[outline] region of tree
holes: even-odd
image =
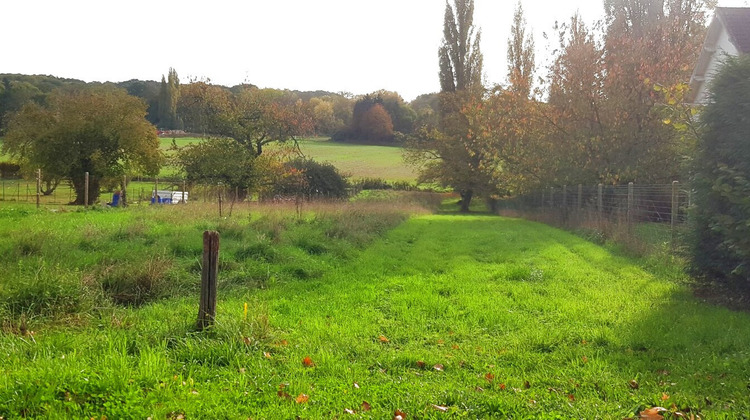
[[[441,92],[449,92],[464,91],[481,87],[483,57],[480,50],[481,30],[476,32],[473,24],[474,0],[453,0],[453,7],[446,0],[446,7],[444,19],[444,36],[442,44],[439,49],[440,75]]]
[[[358,132],[360,133],[361,137],[367,140],[377,142],[390,141],[393,136],[394,127],[390,115],[382,105],[378,103],[370,107],[362,116],[359,122]]]
[[[440,104],[440,130],[422,130],[413,144],[419,152],[416,156],[421,155],[426,171],[423,175],[427,178],[440,177],[442,184],[452,186],[461,195],[461,211],[467,212],[476,189],[481,188],[482,181],[477,178],[478,157],[476,139],[470,136],[469,125],[461,111],[465,104],[479,97],[483,89],[482,82],[482,68],[483,58],[480,48],[481,30],[476,32],[473,24],[474,0],[454,0],[452,7],[446,0],[443,35],[444,39],[439,51],[439,74],[441,87]],[[435,135],[432,142],[424,135]]]
[[[159,109],[159,127],[172,130],[182,128],[178,117],[177,109],[180,93],[180,85],[179,78],[175,69],[170,68],[166,79],[162,76],[158,105]]]
[[[512,91],[521,96],[528,98],[531,92],[531,84],[535,67],[534,41],[532,36],[526,34],[526,21],[524,17],[521,3],[519,1],[514,14],[513,24],[511,27],[511,37],[508,42],[507,59],[508,57],[508,79],[510,83]]]
[[[186,126],[192,130],[206,134],[230,137],[259,156],[263,153],[263,147],[270,143],[292,141],[298,136],[314,132],[314,121],[313,110],[309,103],[304,103],[290,93],[271,89],[260,89],[250,86],[238,87],[235,94],[228,89],[205,82],[195,82],[181,87],[181,97],[178,109],[185,120]]]
[[[256,187],[257,178],[255,170],[255,153],[232,139],[224,137],[212,137],[197,143],[188,145],[179,150],[176,157],[177,164],[185,174],[188,181],[192,183],[199,183],[228,186],[232,191],[238,190],[241,194],[239,198],[243,198],[247,190]]]
[[[75,204],[83,204],[85,193],[84,173],[89,172],[89,205],[99,198],[101,181],[107,177],[117,177],[129,173],[157,174],[163,159],[155,129],[145,118],[147,106],[139,99],[128,95],[124,90],[110,87],[73,88],[54,91],[46,100],[44,106],[28,102],[10,121],[9,128],[3,143],[3,151],[23,162],[26,167],[39,167],[45,174],[67,178],[72,184],[76,194]]]
[[[750,59],[750,55],[739,58],[729,58],[714,79],[711,88],[711,101],[702,112],[701,119],[705,130],[699,141],[693,185],[696,192],[694,219],[694,240],[692,250],[692,265],[700,273],[740,287],[746,292],[750,290],[750,140]]]

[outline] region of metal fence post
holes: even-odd
[[[670,228],[671,232],[671,240],[672,248],[674,249],[676,244],[675,241],[675,227],[679,209],[678,196],[678,189],[679,181],[672,181],[672,189],[671,193],[672,197],[671,208],[671,224]]]
[[[41,185],[41,169],[37,169],[36,180],[36,208],[39,209],[40,205]]]
[[[85,172],[85,180],[84,185],[85,189],[84,194],[84,201],[85,209],[88,209],[89,199],[89,172]]]
[[[628,186],[627,209],[627,222],[629,225],[632,224],[633,220],[634,196],[634,182],[629,182]]]

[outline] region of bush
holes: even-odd
[[[0,178],[16,178],[20,177],[20,172],[21,168],[20,165],[12,162],[0,162]]]
[[[309,199],[317,197],[336,198],[343,198],[347,196],[347,181],[331,163],[320,163],[310,159],[299,158],[286,163],[287,174],[276,187],[276,194],[283,195],[302,195]]]
[[[712,102],[703,109],[701,117],[705,130],[698,143],[695,171],[694,186],[697,194],[694,212],[694,234],[692,250],[692,264],[698,273],[750,290],[750,117],[750,56],[728,59],[714,80],[711,89]]]

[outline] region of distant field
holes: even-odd
[[[303,139],[299,141],[300,148],[304,155],[320,162],[328,162],[353,179],[372,178],[380,178],[391,182],[400,181],[415,182],[418,174],[403,161],[402,148],[398,147],[334,143],[328,137]],[[160,138],[160,146],[162,150],[167,151],[171,148],[173,141],[179,148],[202,140],[195,137],[169,138]],[[172,166],[164,166],[160,172],[160,177],[171,177],[177,175],[177,169]],[[10,160],[7,155],[0,154],[0,161]]]
[[[398,147],[349,144],[332,142],[327,137],[300,140],[300,148],[304,154],[318,161],[331,163],[344,173],[349,175],[353,178],[382,178],[389,181],[416,181],[417,173],[403,161],[402,148]]]
[[[416,181],[417,173],[403,161],[402,148],[386,146],[363,145],[332,142],[328,137],[307,138],[299,141],[301,151],[308,157],[320,162],[329,162],[339,169],[343,173],[354,179],[369,178],[381,178],[388,181]],[[178,148],[202,140],[194,137],[174,138]],[[173,138],[160,138],[162,150],[168,150],[172,144]],[[173,173],[169,168],[163,168],[161,176],[167,176]]]

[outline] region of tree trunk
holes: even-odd
[[[470,205],[473,195],[473,190],[465,190],[460,192],[461,199],[460,204],[460,211],[463,213],[468,213],[470,210]]]
[[[71,204],[76,205],[84,205],[85,195],[85,176],[83,172],[79,175],[77,174],[71,177],[71,182],[76,196],[74,200]],[[96,203],[100,195],[100,184],[101,180],[100,177],[89,174],[89,205]]]

